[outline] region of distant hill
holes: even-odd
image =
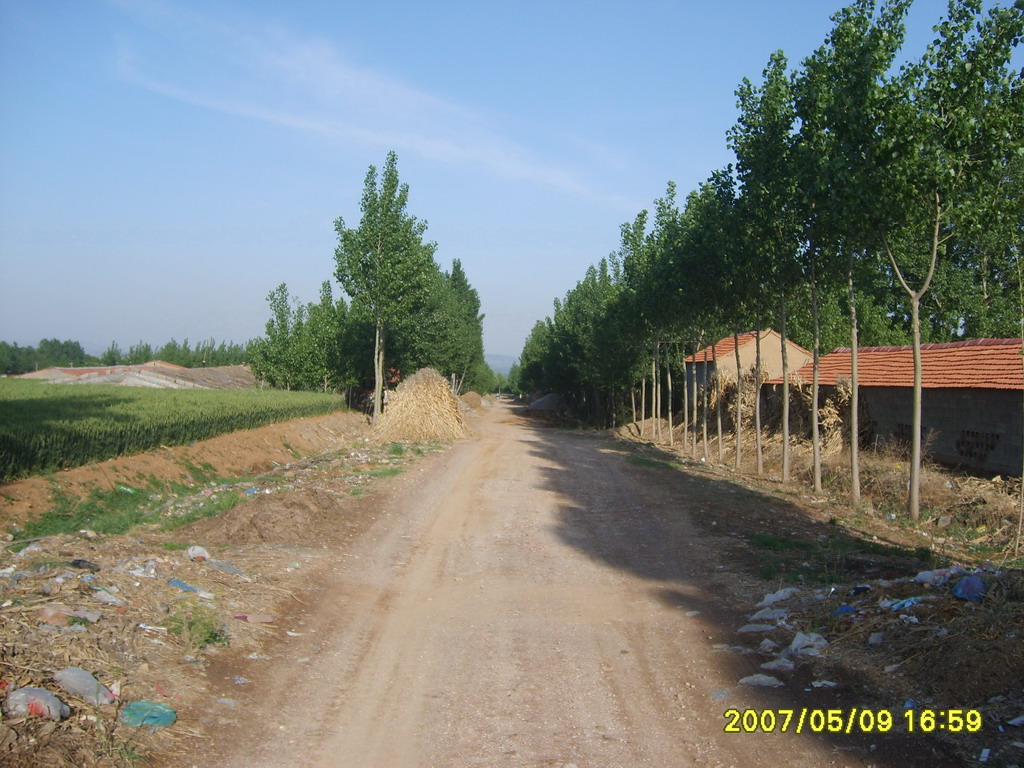
[[[485,360],[492,370],[507,376],[512,366],[518,360],[517,356],[498,354],[485,354]]]

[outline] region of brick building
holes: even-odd
[[[993,474],[1021,475],[1024,437],[1024,362],[1021,339],[979,339],[960,342],[922,345],[922,437],[930,457],[936,461]],[[892,440],[909,440],[912,415],[913,362],[911,346],[894,347],[867,347],[858,349],[858,366],[862,440],[868,443]],[[841,348],[820,358],[820,386],[834,388],[839,380],[851,380],[851,349]],[[813,374],[812,362],[793,373],[791,380],[809,384]]]

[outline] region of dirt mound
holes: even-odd
[[[404,381],[389,396],[387,406],[371,430],[370,438],[380,442],[390,442],[406,440],[417,441],[447,441],[468,437],[470,432],[456,398],[451,391],[447,380],[434,369],[424,368]]]
[[[217,516],[199,521],[185,528],[192,539],[215,541],[231,545],[266,543],[306,544],[322,541],[329,518],[340,509],[339,499],[320,489],[309,489],[299,493],[260,495]]]

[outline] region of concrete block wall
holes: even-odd
[[[943,463],[962,466],[985,473],[1021,475],[1024,450],[1024,431],[1022,397],[1021,391],[986,389],[925,389],[922,394],[922,432],[932,458]],[[861,398],[868,410],[876,439],[884,441],[909,435],[912,410],[912,390],[900,387],[861,387]]]

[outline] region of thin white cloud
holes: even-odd
[[[411,151],[431,161],[479,167],[501,178],[543,185],[577,196],[621,207],[623,200],[595,192],[568,169],[539,160],[528,149],[492,128],[485,116],[469,107],[429,94],[383,74],[348,62],[334,44],[322,39],[301,39],[281,28],[239,31],[241,27],[221,25],[154,0],[107,0],[167,38],[176,54],[160,55],[156,48],[140,52],[138,44],[121,43],[117,61],[120,73],[127,81],[161,95],[200,107],[322,136],[337,142],[356,142],[401,151]]]

